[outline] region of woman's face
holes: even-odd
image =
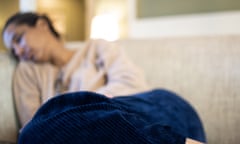
[[[14,52],[17,57],[21,60],[37,62],[45,62],[49,61],[50,57],[50,49],[48,45],[51,41],[53,36],[52,35],[49,31],[44,25],[40,23],[39,25],[37,22],[36,26],[32,27],[29,26],[25,24],[18,25],[14,24],[10,24],[5,30],[3,36],[5,45]]]

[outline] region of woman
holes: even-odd
[[[40,106],[50,98],[56,95],[68,92],[81,91],[92,91],[112,97],[119,95],[124,95],[131,94],[145,90],[146,86],[142,74],[125,56],[121,49],[115,45],[102,40],[92,40],[88,42],[85,47],[72,50],[66,48],[60,36],[53,26],[51,21],[47,16],[34,13],[17,13],[8,19],[3,30],[3,36],[5,45],[19,61],[16,70],[13,81],[13,88],[17,109],[21,124],[23,126],[29,121]]]

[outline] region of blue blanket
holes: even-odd
[[[94,144],[98,143],[105,144],[173,144],[181,144],[185,143],[185,138],[188,137],[202,142],[206,142],[205,136],[202,124],[196,112],[190,104],[174,93],[166,90],[159,89],[128,96],[121,96],[110,99],[102,95],[90,92],[80,92],[64,94],[53,98],[43,105],[37,112],[33,118],[23,129],[19,137],[19,144],[26,144],[31,143],[38,144],[42,143],[65,144]]]

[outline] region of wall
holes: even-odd
[[[228,11],[239,10],[240,8],[240,1],[238,0],[179,0],[138,0],[137,3],[137,17],[141,18],[145,18],[163,16],[176,15],[200,13],[206,13],[224,11]]]
[[[181,36],[212,35],[239,35],[240,33],[239,24],[240,26],[240,10],[222,11],[202,13],[183,14],[175,15],[156,16],[144,18],[137,18],[137,10],[136,8],[137,4],[137,0],[128,0],[129,12],[129,38],[146,38],[169,37]]]
[[[37,3],[37,11],[39,12],[48,14],[50,16],[59,32],[60,32],[67,41],[75,41],[84,40],[85,38],[85,15],[84,0],[38,0]]]
[[[3,51],[5,47],[4,46],[2,38],[2,30],[5,23],[8,18],[9,17],[13,14],[17,12],[19,10],[18,6],[19,8],[18,3],[19,5],[18,0],[1,0],[0,3],[0,29],[1,33],[0,40],[0,52],[2,49]]]

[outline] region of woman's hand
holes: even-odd
[[[189,138],[186,139],[186,144],[203,144],[203,143]]]

